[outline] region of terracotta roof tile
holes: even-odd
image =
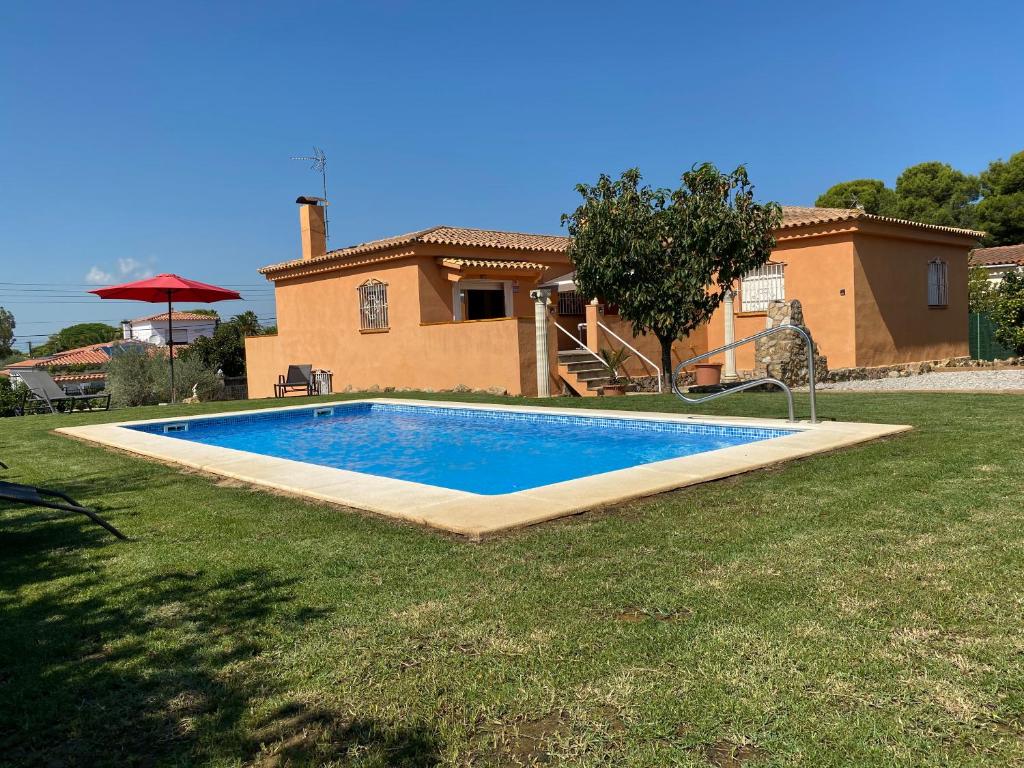
[[[558,253],[567,251],[569,238],[565,236],[531,234],[511,232],[450,227],[443,226],[429,230],[419,238],[420,242],[437,244],[492,248],[514,250]]]
[[[75,382],[106,380],[106,373],[102,371],[96,372],[86,372],[76,373],[54,374],[52,377],[54,381],[58,383],[63,382]]]
[[[970,255],[970,266],[1016,265],[1024,266],[1024,244],[974,249]]]
[[[414,244],[429,244],[474,247],[505,250],[562,253],[567,251],[570,239],[566,236],[532,234],[445,226],[441,225],[427,229],[363,243],[331,251],[322,256],[307,260],[295,259],[259,268],[258,273],[268,276],[291,268],[322,265],[329,262]],[[899,224],[949,233],[980,237],[982,233],[964,229],[919,223],[868,214],[859,209],[782,206],[784,219],[780,229],[789,229],[802,226],[849,221],[859,219]]]
[[[480,268],[489,269],[541,270],[546,269],[547,265],[534,262],[515,260],[502,260],[472,259],[453,257],[442,257],[437,260],[445,266]]]
[[[967,229],[921,223],[890,217],[869,214],[858,208],[833,208],[790,206],[782,206],[783,220],[780,230],[804,226],[860,220],[897,224],[975,237],[981,237],[984,233]]]
[[[8,368],[26,368],[89,364],[101,365],[110,361],[110,355],[103,349],[112,345],[109,343],[98,344],[67,350],[50,356],[38,358],[32,358],[12,364]]]
[[[90,345],[61,352],[54,355],[24,360],[7,366],[8,369],[43,367],[55,367],[75,365],[103,365],[110,361],[109,348],[123,343],[140,346],[150,352],[167,349],[166,347],[138,342],[128,342],[115,341],[98,344]],[[176,344],[174,352],[176,358],[188,346],[183,344]]]
[[[216,317],[195,312],[179,311],[173,311],[172,316],[172,321],[179,321],[202,320],[213,321],[217,319]],[[153,315],[134,319],[131,323],[137,323],[153,321],[167,321],[167,311]]]
[[[297,259],[268,266],[258,270],[260,274],[268,274],[292,267],[317,264],[416,243],[475,247],[508,250],[559,253],[567,250],[569,238],[564,236],[531,234],[444,226],[437,226],[428,229],[373,241],[331,251],[322,256],[308,260]]]

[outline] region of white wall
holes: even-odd
[[[188,344],[200,337],[212,337],[216,326],[215,320],[211,318],[210,320],[185,320],[173,322],[174,344]],[[168,326],[166,322],[158,321],[147,321],[131,324],[131,333],[130,338],[140,341],[160,345],[166,345],[168,336]]]

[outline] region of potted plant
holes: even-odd
[[[609,377],[607,382],[602,386],[601,391],[604,396],[621,396],[625,394],[627,382],[627,377],[620,375],[620,369],[632,356],[624,347],[617,350],[604,348],[600,350],[600,356],[605,369]]]

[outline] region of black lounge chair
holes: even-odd
[[[47,409],[53,414],[66,407],[68,411],[73,411],[79,402],[88,410],[94,410],[93,404],[102,402],[102,410],[110,410],[110,393],[85,394],[80,386],[78,394],[70,394],[61,388],[45,370],[37,369],[23,369],[18,371],[18,376],[28,389],[19,409],[24,414],[27,409],[37,410]]]
[[[287,392],[305,390],[306,395],[314,395],[314,390],[311,364],[303,365],[289,365],[287,375],[279,375],[278,382],[274,387],[276,398],[284,397]]]
[[[78,513],[86,516],[118,538],[124,540],[129,538],[101,517],[94,511],[79,504],[70,497],[62,492],[32,486],[0,481],[0,499],[16,503]],[[0,467],[7,469],[6,465],[0,462]]]

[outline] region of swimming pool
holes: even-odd
[[[793,430],[570,415],[361,402],[350,404],[132,426],[136,430],[193,442],[484,495],[506,494],[617,470],[793,434]]]
[[[118,450],[315,501],[325,501],[459,534],[471,539],[728,476],[909,430],[907,426],[834,422],[790,423],[777,419],[729,418],[635,411],[463,403],[377,398],[339,402],[56,428],[56,432]]]

